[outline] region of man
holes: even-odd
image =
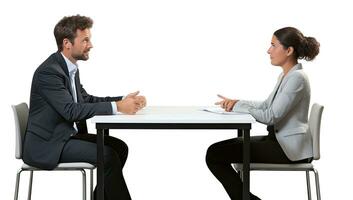
[[[93,46],[90,40],[91,36],[90,29],[94,22],[88,17],[77,15],[75,16],[65,17],[57,23],[54,29],[54,33],[58,48],[58,52],[54,53],[38,67],[33,76],[30,100],[30,106],[26,137],[24,143],[23,159],[27,164],[44,169],[53,169],[58,163],[71,162],[88,162],[96,165],[96,136],[92,134],[88,134],[85,120],[96,115],[103,115],[116,114],[118,111],[126,114],[134,114],[146,105],[145,97],[137,95],[140,92],[131,93],[124,98],[120,96],[116,97],[96,97],[88,94],[80,83],[79,72],[77,62],[79,60],[88,60],[90,50]],[[105,161],[105,199],[112,200],[120,200],[131,199],[130,195],[123,177],[122,170],[128,155],[128,148],[126,144],[119,139],[108,136],[105,139],[105,153],[104,157]]]

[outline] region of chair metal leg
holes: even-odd
[[[86,200],[86,173],[84,169],[79,170],[82,172],[82,176],[83,188],[83,200]]]
[[[90,200],[93,200],[93,169],[90,169]]]
[[[317,199],[317,200],[321,200],[321,196],[319,180],[319,174],[317,170],[315,169],[312,169],[305,171],[306,173],[307,192],[308,194],[308,200],[312,200],[311,191],[310,175],[310,171],[313,171],[315,176],[316,193]],[[239,174],[241,179],[243,178],[242,175],[242,170],[236,170]]]
[[[16,182],[15,189],[14,200],[18,200],[19,187],[20,183],[20,177],[22,172],[28,170],[23,170],[22,168],[18,170],[16,177]],[[83,196],[83,200],[86,200],[86,186],[87,188],[86,179],[86,173],[84,169],[80,169],[79,171],[81,171],[82,175],[82,182]],[[28,200],[31,200],[32,191],[33,179],[33,170],[29,170],[30,172],[29,184],[28,195]],[[92,200],[93,198],[93,169],[90,169],[90,199]]]
[[[33,176],[33,170],[30,170],[30,177],[29,182],[28,195],[27,199],[30,200],[31,200],[32,190]]]
[[[319,183],[319,175],[317,170],[315,169],[313,169],[315,176],[316,190],[317,196],[317,200],[321,200],[320,186]]]
[[[15,191],[14,200],[17,200],[18,198],[19,187],[20,179],[21,172],[24,170],[20,169],[19,169],[16,176],[16,180]]]
[[[311,197],[311,191],[310,180],[310,176],[309,171],[306,171],[306,178],[307,188],[308,200],[309,200],[313,199]]]

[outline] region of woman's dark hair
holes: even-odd
[[[65,38],[69,39],[72,44],[74,44],[74,40],[76,36],[76,32],[79,28],[79,30],[83,30],[87,28],[91,28],[93,24],[93,20],[91,18],[83,16],[77,15],[73,16],[70,16],[62,18],[56,25],[54,29],[54,34],[58,48],[59,51],[62,51],[63,47],[63,41]]]
[[[319,50],[320,44],[315,38],[311,37],[305,37],[298,29],[291,27],[286,27],[278,30],[274,32],[274,35],[285,48],[293,47],[294,49],[294,55],[296,59],[304,59],[308,61],[312,60],[319,54]]]

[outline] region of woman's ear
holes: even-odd
[[[287,48],[287,56],[289,56],[293,55],[294,51],[294,48],[291,46]]]

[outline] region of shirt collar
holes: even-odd
[[[292,71],[304,69],[303,68],[301,63],[298,63],[293,67],[292,68],[290,71],[291,72]]]
[[[75,74],[78,68],[77,64],[72,63],[61,51],[62,56],[63,56],[67,66],[70,77],[72,75],[76,75]]]
[[[301,63],[298,63],[292,67],[288,72],[286,76],[287,76],[291,73],[297,70],[302,70],[303,68]],[[283,74],[284,76],[283,71],[280,75],[280,77],[284,78],[283,77]]]

